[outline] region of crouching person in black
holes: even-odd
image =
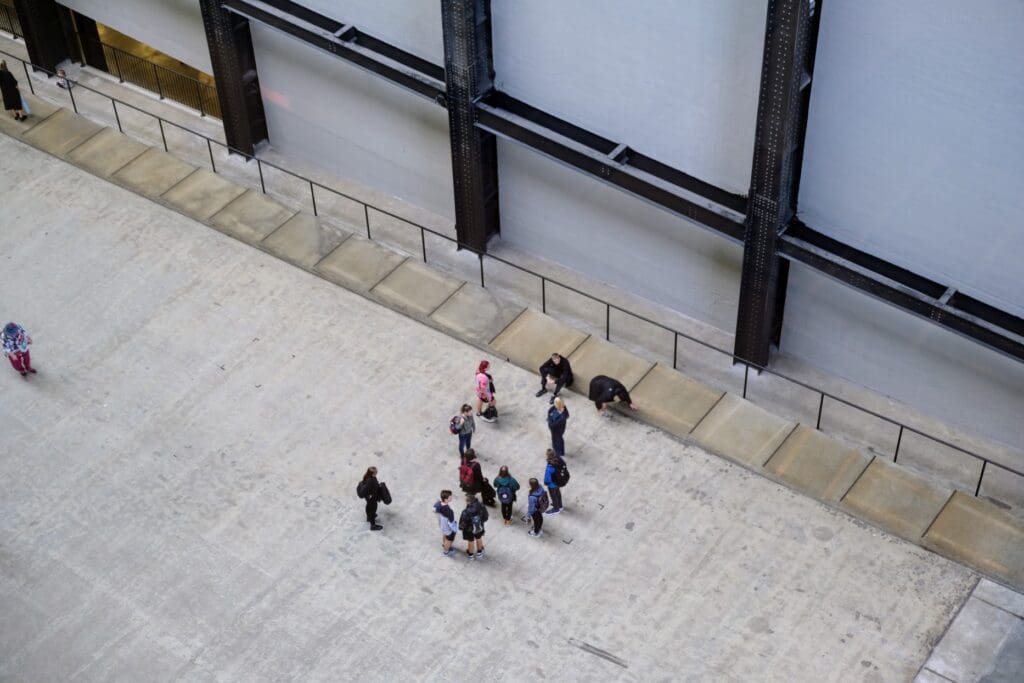
[[[541,388],[535,395],[539,397],[545,394],[549,384],[554,386],[553,395],[550,401],[552,403],[562,389],[571,386],[574,380],[569,360],[554,352],[549,359],[539,369],[541,380]]]
[[[597,375],[590,381],[588,398],[594,402],[598,413],[605,417],[609,416],[605,408],[607,404],[618,401],[629,405],[630,409],[637,410],[637,406],[633,402],[625,386],[617,380],[603,375]]]
[[[370,525],[370,529],[374,531],[380,530],[384,527],[376,523],[378,503],[380,499],[381,490],[381,486],[376,477],[378,468],[370,466],[357,487],[357,496],[366,500],[365,509],[367,521]]]

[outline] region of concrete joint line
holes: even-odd
[[[938,512],[922,533],[919,539],[923,539],[931,529],[935,522],[942,514],[955,496],[957,491],[958,490],[954,489]]]
[[[968,592],[966,597],[960,604],[943,629],[941,633],[932,644],[927,656],[918,671],[915,680],[920,674],[922,670],[926,669],[929,661],[936,648],[948,632],[968,602],[969,602],[981,581],[982,577],[980,575],[975,578],[974,584]],[[943,676],[939,676],[945,680],[952,680]],[[930,672],[935,673],[929,669]],[[954,681],[951,683],[958,683]]]
[[[767,468],[768,463],[772,460],[800,426],[798,421],[791,429],[787,435],[772,452],[770,456],[761,464],[761,469]]]
[[[725,397],[729,392],[723,392],[719,397],[698,421],[694,425],[687,433],[692,434]]]
[[[628,390],[628,392],[635,391],[636,387],[640,385],[643,381],[654,369],[658,364],[656,362],[651,364],[651,365],[639,380],[632,385]]]
[[[528,306],[527,306],[498,332],[495,336],[488,341],[487,344],[489,346],[497,339],[510,327],[524,315],[529,308]],[[506,361],[508,360],[506,357]]]
[[[319,273],[319,265],[330,256],[343,246],[349,239],[353,237],[354,233],[349,232],[335,248],[335,249],[326,254],[310,268],[310,272],[315,272]],[[268,239],[296,216],[297,216],[302,212],[296,212],[277,228],[265,237],[263,241]]]
[[[858,481],[862,478],[864,474],[876,458],[878,456],[872,455],[867,463],[847,489],[843,493],[837,501],[837,505],[843,501],[848,494],[856,485]]]
[[[133,157],[124,164],[116,169],[110,174],[110,178],[107,178],[108,182],[115,182],[110,180],[115,176],[122,170],[154,147],[147,146],[137,155]],[[81,168],[81,166],[76,165],[76,167]]]
[[[44,123],[49,120],[53,117],[58,113],[65,110],[62,108],[58,108],[48,116],[44,118],[38,120],[32,125],[28,128],[18,133],[18,137],[22,138],[28,133],[32,131],[36,127]],[[31,146],[35,148],[35,144]]]
[[[367,289],[368,293],[373,293],[376,287],[378,286],[399,268],[411,259],[409,257],[405,257],[393,268],[385,274],[376,282],[372,286]]]
[[[172,186],[168,188],[165,192],[158,196],[162,199],[166,194],[170,192],[178,186],[200,170],[197,166],[195,169]],[[195,218],[186,214],[182,213],[182,215],[185,215],[196,220]],[[201,222],[206,223],[205,221],[199,221]]]
[[[442,307],[462,289],[467,283],[466,281],[462,281],[458,288],[449,295],[437,306],[428,313],[426,317],[431,317],[435,313]]]
[[[979,597],[971,595],[971,597],[992,607],[1006,613],[1019,620],[1024,620],[1024,616],[1019,615],[1001,606]],[[980,583],[980,577],[979,580]]]
[[[88,142],[95,137],[104,131],[109,129],[105,126],[101,126],[103,127],[98,128],[94,133],[71,148],[65,151],[64,154],[65,156],[69,156],[74,150]],[[74,166],[78,167],[77,164]]]

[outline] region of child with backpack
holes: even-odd
[[[475,431],[475,422],[473,416],[473,408],[467,404],[463,404],[459,413],[451,418],[449,425],[449,432],[458,436],[460,456],[464,456],[466,450],[471,447],[472,436]]]
[[[553,449],[547,449],[546,453],[547,459],[544,482],[550,494],[552,508],[545,513],[551,515],[561,514],[562,508],[561,488],[568,484],[569,474],[565,461],[555,453]]]
[[[515,492],[519,490],[520,485],[516,479],[510,475],[509,470],[507,466],[502,466],[499,471],[498,475],[494,480],[493,485],[496,490],[497,499],[500,504],[502,517],[506,526],[512,525],[512,511],[513,505],[517,497]]]
[[[463,539],[467,541],[467,555],[470,560],[482,559],[485,550],[483,538],[485,533],[485,523],[489,516],[486,507],[472,494],[467,494],[466,499],[467,505],[460,516],[459,527],[463,535]]]
[[[495,390],[492,376],[487,371],[490,365],[489,361],[483,359],[479,364],[475,377],[476,415],[486,422],[495,422],[497,417],[496,405],[494,396]]]
[[[459,469],[460,488],[466,493],[475,494],[481,494],[485,504],[492,507],[496,506],[495,499],[496,491],[487,479],[483,476],[480,464],[476,461],[475,449],[469,448],[464,453]]]
[[[437,515],[440,529],[442,536],[442,554],[447,557],[453,556],[456,551],[452,546],[458,530],[460,526],[455,522],[454,513],[450,506],[452,495],[451,490],[442,490],[440,493],[440,499],[434,504],[433,509]]]
[[[535,477],[529,480],[529,504],[528,511],[533,523],[533,527],[528,533],[529,536],[537,538],[542,537],[543,514],[547,509],[549,505],[549,499],[547,493]]]
[[[377,524],[377,515],[378,501],[382,500],[382,485],[376,478],[378,471],[376,467],[370,466],[357,486],[357,496],[366,501],[365,507],[366,517],[372,531],[378,531],[383,529],[382,525]],[[387,502],[391,502],[389,498]]]

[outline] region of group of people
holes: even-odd
[[[451,489],[442,489],[433,507],[442,537],[441,546],[442,554],[449,557],[455,555],[454,543],[460,532],[467,545],[465,553],[470,560],[482,559],[485,553],[486,524],[489,519],[488,507],[499,507],[504,526],[513,525],[513,509],[522,487],[507,465],[502,465],[492,481],[485,476],[472,444],[478,419],[485,422],[497,421],[496,390],[489,362],[483,359],[478,366],[474,379],[475,406],[465,402],[449,422],[449,432],[457,437],[460,462],[458,469],[459,485],[464,495],[465,506],[457,516],[454,507],[454,495]],[[569,360],[558,353],[553,353],[539,369],[541,385],[535,396],[540,397],[551,391],[547,421],[552,446],[545,451],[546,460],[543,479],[528,478],[527,509],[521,520],[531,524],[527,534],[534,538],[543,537],[544,516],[559,515],[563,509],[562,490],[571,478],[565,459],[565,435],[570,413],[560,393],[575,382]],[[608,404],[619,401],[637,410],[623,383],[599,374],[591,380],[588,395],[599,413],[605,416]],[[364,476],[366,505],[367,520],[372,531],[383,528],[377,523],[376,468],[370,468]]]

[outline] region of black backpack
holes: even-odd
[[[357,486],[357,496],[362,499],[366,498],[369,492],[369,480],[362,480]]]
[[[570,474],[564,459],[559,458],[558,462],[552,475],[552,480],[558,487],[562,487],[566,486],[570,479]]]

